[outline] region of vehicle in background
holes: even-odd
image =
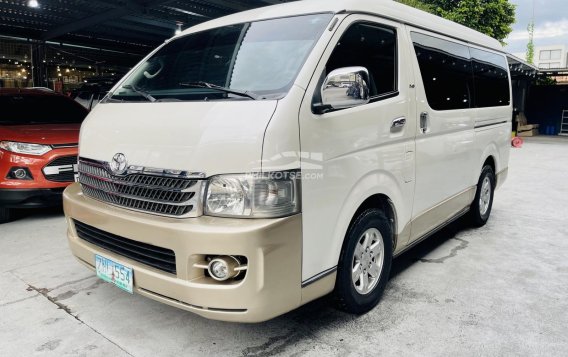
[[[64,188],[74,181],[74,175],[77,169],[78,142],[80,125],[88,113],[86,109],[68,97],[48,91],[35,89],[0,89],[0,223],[4,223],[14,218],[14,209],[51,206],[61,204],[61,198]]]
[[[55,91],[51,89],[46,87],[27,87],[29,88],[25,88],[28,89],[39,90],[49,92],[53,92]]]
[[[89,110],[91,110],[100,102],[117,81],[120,77],[98,77],[86,78],[84,83],[79,86],[78,88],[71,91],[70,96],[73,99]]]
[[[482,226],[489,220],[495,188],[502,184],[508,173],[512,108],[509,68],[500,42],[476,31],[390,0],[318,0],[294,2],[245,12],[196,25],[163,44],[122,79],[86,119],[81,133],[78,181],[63,192],[70,247],[74,255],[101,278],[121,288],[214,319],[255,323],[274,317],[333,291],[341,308],[353,313],[365,313],[378,304],[387,283],[393,258],[465,214],[475,226]]]

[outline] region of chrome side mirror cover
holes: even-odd
[[[370,78],[368,70],[363,67],[345,67],[334,70],[328,74],[323,83],[321,90],[322,107],[333,109],[343,109],[363,105],[369,103],[370,99],[370,93],[369,88]]]

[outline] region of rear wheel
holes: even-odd
[[[389,222],[383,212],[377,209],[369,209],[360,214],[350,228],[346,237],[339,262],[335,293],[340,308],[350,313],[361,314],[368,312],[378,304],[383,293],[389,277],[392,261],[392,251],[393,233]]]
[[[487,165],[483,169],[478,182],[475,198],[470,208],[470,216],[472,224],[477,227],[480,227],[486,224],[491,213],[495,186],[496,181],[494,172],[491,166]]]
[[[13,210],[8,208],[0,208],[0,224],[9,222],[10,221],[13,219]]]

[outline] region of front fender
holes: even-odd
[[[333,255],[338,261],[346,234],[357,210],[368,198],[378,194],[384,195],[392,201],[392,205],[395,209],[396,223],[394,232],[397,237],[402,233],[404,227],[401,227],[400,222],[410,222],[411,208],[405,200],[402,185],[396,179],[391,173],[381,170],[377,170],[368,173],[359,179],[345,198],[334,229],[334,233],[331,242],[333,250]],[[403,237],[399,237],[398,241],[399,245],[407,242]]]

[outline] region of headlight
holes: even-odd
[[[285,171],[260,174],[240,175],[221,175],[210,178],[208,183],[204,208],[205,214],[213,216],[234,217],[269,218],[282,217],[300,212],[300,173],[296,171]]]
[[[34,155],[40,156],[52,150],[50,146],[46,145],[16,142],[6,141],[0,141],[0,148],[11,152],[23,154]]]

